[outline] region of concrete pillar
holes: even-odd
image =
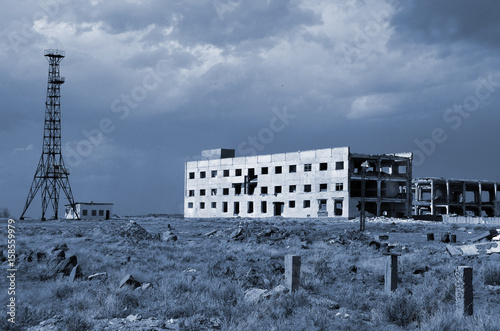
[[[430,204],[431,210],[431,215],[435,215],[435,195],[434,184],[434,180],[431,180],[431,200]]]
[[[397,273],[398,269],[397,262],[398,254],[388,254],[387,257],[385,268],[385,291],[387,292],[391,292],[396,290],[397,288],[397,283],[398,277]]]
[[[286,287],[291,293],[299,289],[300,280],[301,256],[287,255],[285,257],[285,279]]]
[[[381,202],[382,198],[381,193],[381,182],[380,178],[378,179],[377,180],[377,200],[376,205],[377,203],[377,216],[381,216]]]
[[[466,214],[466,205],[465,207],[466,201],[466,183],[464,182],[462,182],[462,212],[463,212],[461,216],[465,216]]]
[[[482,215],[482,185],[480,181],[478,184],[478,194],[477,201],[476,201],[478,205],[478,214],[477,216],[481,217]]]
[[[472,283],[473,277],[473,272],[472,267],[466,266],[458,266],[455,271],[455,276],[456,284],[455,288],[456,304],[457,313],[465,315],[473,315],[473,287]]]

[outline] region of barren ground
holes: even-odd
[[[450,256],[440,238],[445,231],[456,235],[458,243],[463,242],[492,227],[473,225],[451,225],[428,222],[387,219],[368,220],[366,233],[360,234],[358,222],[314,219],[300,220],[283,219],[261,220],[235,219],[186,220],[181,218],[147,216],[108,221],[16,221],[18,268],[16,283],[16,327],[25,330],[160,330],[164,329],[201,330],[219,329],[224,330],[403,330],[412,329],[435,330],[500,330],[500,254],[484,255],[473,257]],[[454,268],[460,265],[472,266],[474,271],[474,317],[463,317],[455,313]],[[280,285],[284,284],[284,256],[289,254],[302,256],[301,287],[296,293],[287,293]],[[67,244],[66,258],[75,255],[84,277],[74,281],[56,272],[54,246]],[[398,290],[391,294],[384,293],[385,245],[394,246],[391,251],[400,253]],[[142,284],[151,283],[150,287],[144,289],[126,285],[120,288],[120,282],[128,273]],[[7,280],[2,276],[2,302],[7,303]],[[4,316],[0,329],[14,329]],[[92,280],[86,279],[90,274],[107,273]],[[435,241],[427,241],[426,233],[435,233]],[[369,243],[375,240],[383,245],[378,249]],[[388,240],[379,240],[378,235],[388,235]],[[156,234],[171,231],[163,236],[164,241]],[[8,269],[7,262],[2,262],[3,270]]]

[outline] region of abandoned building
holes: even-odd
[[[241,157],[235,157],[235,151],[231,149],[219,149],[202,151],[203,160],[186,162],[185,169],[184,216],[190,218],[229,217],[270,217],[277,216],[303,218],[308,217],[331,217],[354,218],[360,216],[361,204],[364,203],[367,216],[381,216],[407,217],[411,216],[412,153],[368,155],[351,153],[349,147],[341,147],[297,152]]]
[[[98,203],[91,201],[87,203],[83,202],[76,202],[76,211],[80,219],[105,219],[107,220],[111,218],[113,205],[112,203]],[[67,219],[75,219],[77,218],[70,204],[66,204],[65,217]]]
[[[484,181],[457,179],[431,178],[417,178],[413,180],[412,190],[413,198],[413,215],[432,215],[455,214],[461,216],[476,216],[491,217],[500,216],[498,209],[500,207],[498,191],[500,187],[500,183],[489,181]]]

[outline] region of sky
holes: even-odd
[[[200,159],[203,149],[232,148],[240,156],[348,146],[357,154],[414,152],[414,177],[432,176],[493,180],[499,181],[500,101],[500,2],[492,0],[467,1],[463,0],[316,0],[253,0],[166,1],[156,0],[3,0],[0,16],[0,208],[8,208],[13,217],[20,217],[41,154],[48,67],[44,49],[60,49],[67,53],[59,68],[66,81],[61,89],[63,159],[71,172],[69,177],[75,201],[113,202],[116,214],[182,213],[185,162]],[[41,201],[39,192],[25,216],[41,217]],[[62,194],[60,205],[67,203]]]

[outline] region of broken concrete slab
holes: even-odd
[[[208,237],[215,234],[216,232],[217,234],[217,230],[213,230],[209,232],[204,234],[203,236],[206,237]]]
[[[81,279],[83,276],[80,266],[77,264],[72,270],[69,276],[69,281],[74,281],[77,279]]]
[[[469,240],[469,242],[482,242],[491,241],[492,239],[493,238],[499,234],[497,230],[493,229],[490,229],[492,230],[482,232],[478,234]]]
[[[460,255],[465,256],[474,256],[479,255],[496,253],[500,253],[500,244],[496,242],[487,242],[485,243],[480,243],[464,245],[456,246],[458,245],[447,245],[447,249],[448,253],[452,256]]]
[[[177,241],[178,239],[178,238],[173,232],[169,231],[166,231],[162,233],[161,237],[162,241]]]
[[[107,273],[105,272],[100,272],[102,273],[98,273],[88,276],[87,279],[90,280],[103,280],[107,278]]]
[[[131,287],[137,288],[141,286],[142,284],[136,280],[135,281],[134,277],[129,274],[128,274],[120,281],[119,288],[121,288],[126,285],[133,286]]]
[[[61,261],[56,267],[55,272],[58,273],[63,273],[65,277],[66,276],[69,276],[73,269],[77,264],[77,259],[75,255],[73,255],[68,258],[64,260]]]

